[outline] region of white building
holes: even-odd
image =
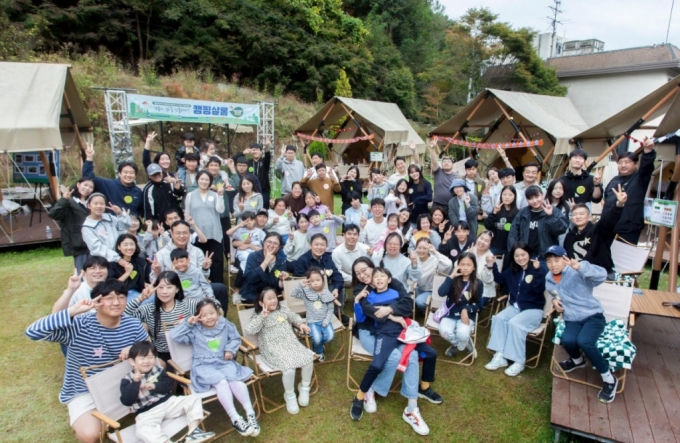
[[[544,33],[542,34],[536,34],[534,38],[533,45],[541,59],[546,60],[552,57],[557,57],[562,56],[564,44],[569,40],[564,36],[555,35],[553,40],[553,33]]]

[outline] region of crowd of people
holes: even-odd
[[[81,178],[49,211],[61,227],[63,254],[74,257],[74,273],[49,314],[27,328],[29,338],[59,342],[67,361],[60,401],[68,406],[71,426],[80,442],[98,441],[102,424],[90,413],[96,408],[78,369],[118,359],[130,359],[134,370],[121,381],[121,401],[136,414],[138,439],[146,442],[169,441],[169,436],[158,436],[157,424],[166,417],[185,412],[189,418],[189,441],[202,441],[213,436],[196,426],[202,414],[199,400],[173,397],[165,371],[170,355],[165,330],[174,341],[194,346],[191,381],[198,394],[214,388],[235,430],[243,436],[257,436],[260,430],[245,383],[253,372],[235,361],[241,340],[235,326],[225,318],[230,302],[254,305],[254,315],[244,332],[258,336],[262,354],[273,369],[283,372],[284,402],[291,415],[308,405],[314,360],[325,360],[325,345],[333,339],[332,316],[348,325],[344,309],[352,297],[357,338],[373,358],[349,410],[354,421],[377,410],[376,395],[386,396],[397,370],[403,371],[402,395],[408,399],[402,417],[421,436],[430,433],[417,405],[420,398],[439,405],[444,399],[433,389],[438,353],[428,344],[406,345],[398,339],[416,312],[427,310],[436,274],[448,275],[437,291],[446,301],[436,316],[441,336],[450,344],[442,358],[475,351],[471,338],[477,313],[499,292],[509,295],[507,307],[492,318],[489,348],[495,355],[485,367],[514,377],[524,371],[526,337],[541,321],[547,287],[556,310],[564,313],[566,328],[561,339],[571,358],[559,364],[565,372],[585,366],[583,352],[602,376],[601,402],[614,401],[617,382],[594,344],[605,326],[600,303],[592,296],[592,288],[615,275],[609,248],[616,235],[636,244],[643,226],[643,202],[656,155],[651,141],[645,139],[641,159],[632,151],[618,156],[618,174],[605,185],[601,171],[591,176],[584,167],[589,154],[579,148],[570,153],[567,174],[548,182],[546,190],[539,185],[540,164],[522,164],[521,182],[503,150],[499,149],[505,168],[489,167],[481,178],[476,159],[467,159],[463,177],[456,174],[451,156],[435,154],[436,142],[429,145],[433,183],[426,180],[413,143],[413,164],[397,156],[393,174],[371,168],[366,189],[356,165],[341,176],[316,153],[311,156],[312,168],[304,167],[294,146],[283,145],[275,162],[269,140],[224,159],[215,154],[215,142],[204,139],[198,148],[190,132],[174,155],[178,171],[171,171],[172,154],[151,152],[156,133],[147,136],[142,158],[148,180],[140,189],[137,163],[120,163],[116,179],[94,175],[94,148],[88,145]],[[279,302],[285,279],[301,277],[291,296],[302,299],[308,312],[304,319]],[[281,197],[271,195],[270,166],[280,180]],[[311,350],[301,344],[292,328],[311,334]],[[598,223],[591,221],[592,204],[604,205]],[[234,273],[234,290],[228,295],[224,274]],[[341,211],[335,214],[334,195],[341,195]],[[240,416],[233,403],[236,397],[247,415]],[[295,370],[302,371],[302,382],[295,387]]]

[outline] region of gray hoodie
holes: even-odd
[[[304,177],[306,170],[302,162],[296,159],[290,162],[284,157],[279,157],[275,163],[275,170],[277,175],[281,180],[281,187],[282,195],[284,195],[291,192],[292,182],[299,181]]]

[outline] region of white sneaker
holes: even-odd
[[[506,375],[513,377],[519,375],[525,369],[525,365],[523,364],[518,363],[514,363],[504,371]]]
[[[230,271],[230,273],[237,274],[239,272],[239,268],[238,268],[233,265],[231,265],[229,269]]]
[[[235,292],[232,295],[232,301],[234,305],[240,304],[242,300],[240,294],[241,293]]]
[[[496,353],[490,362],[486,365],[485,366],[486,369],[492,371],[496,370],[500,368],[508,366],[508,363],[506,359],[500,353]]]
[[[305,387],[301,382],[298,386],[299,395],[298,396],[298,402],[299,406],[305,407],[309,404],[310,386],[308,385]]]
[[[370,390],[365,394],[364,401],[364,405],[363,403],[364,410],[368,413],[375,413],[377,410],[377,404],[375,400],[375,395],[374,391]]]
[[[286,404],[287,411],[291,414],[297,414],[299,411],[299,407],[297,398],[294,391],[289,392],[291,393],[286,392],[285,394],[284,392],[284,397]]]
[[[410,424],[415,432],[420,435],[429,435],[429,428],[423,419],[419,412],[418,407],[411,412],[408,412],[406,408],[404,411],[402,417],[408,424]]]

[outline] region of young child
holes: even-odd
[[[350,412],[352,419],[360,420],[363,415],[364,398],[377,377],[383,369],[386,361],[394,349],[402,343],[397,339],[407,324],[404,318],[390,314],[380,320],[376,319],[375,346],[373,359],[361,382],[359,390],[353,400]],[[355,297],[354,312],[358,323],[365,321],[368,313],[373,315],[378,307],[387,306],[399,297],[398,292],[388,288],[392,278],[390,271],[382,267],[374,268],[372,281],[373,289],[369,294],[367,288]],[[422,389],[429,389],[429,383],[434,381],[436,362],[436,352],[429,344],[419,342],[411,352],[417,352],[423,359],[421,382],[428,385]],[[403,417],[407,422],[411,423],[411,416],[416,415],[423,426],[413,427],[416,432],[422,435],[428,435],[429,429],[420,416],[417,406],[417,399],[408,399],[408,405]],[[402,362],[406,360],[407,356],[402,356]]]
[[[146,341],[134,343],[128,353],[133,370],[122,379],[120,385],[121,396],[120,400],[123,405],[128,406],[136,415],[135,420],[136,424],[135,431],[137,438],[144,442],[169,442],[171,436],[160,435],[161,424],[165,419],[176,418],[183,414],[187,415],[188,429],[188,434],[183,441],[195,443],[205,441],[213,437],[215,433],[201,430],[198,426],[204,418],[201,398],[197,395],[177,396],[172,395],[174,383],[168,376],[166,370],[156,364],[157,351],[153,343]]]
[[[239,260],[240,269],[245,272],[246,261],[251,252],[261,250],[265,234],[260,228],[256,227],[256,214],[250,211],[247,211],[242,214],[242,221],[234,227],[227,231],[227,235],[232,236],[232,244],[236,251],[236,259]]]
[[[292,230],[285,245],[283,250],[287,260],[290,264],[296,260],[310,249],[309,240],[307,236],[307,232],[309,225],[309,219],[307,215],[303,213],[299,213],[297,219],[298,232]]]
[[[398,213],[400,209],[408,207],[409,200],[408,195],[408,183],[405,179],[401,179],[396,182],[394,189],[385,197],[386,207],[386,212],[389,216],[389,214]]]
[[[399,217],[397,213],[393,213],[387,216],[387,228],[380,237],[374,248],[374,253],[381,253],[384,248],[385,241],[388,235],[392,233],[398,233],[402,238],[403,243],[403,236],[402,232],[399,228]]]
[[[252,377],[253,371],[236,362],[235,358],[241,344],[241,338],[234,324],[222,317],[214,300],[204,299],[197,304],[194,314],[178,325],[171,331],[171,339],[177,342],[193,346],[193,352],[191,368],[191,381],[197,392],[207,392],[212,386],[216,389],[218,399],[227,413],[233,426],[240,435],[256,437],[261,432],[245,382]],[[240,402],[246,413],[246,421],[240,416],[234,405],[234,396]]]
[[[182,183],[184,183],[186,177],[186,173],[185,156],[188,154],[193,154],[200,155],[199,150],[195,146],[195,141],[193,133],[188,132],[184,134],[183,140],[183,144],[177,151],[175,155],[176,160],[177,164],[177,174]]]
[[[384,176],[380,170],[375,168],[370,171],[370,176],[371,180],[369,181],[367,198],[370,202],[375,198],[379,198],[384,199],[388,196],[389,192],[392,188],[392,185],[387,181],[386,181]]]
[[[216,154],[215,143],[211,140],[204,140],[201,145],[200,160],[200,168],[205,169],[211,157],[216,157],[221,163],[221,165],[226,165],[227,161]]]
[[[286,209],[285,201],[281,198],[275,199],[274,208],[268,210],[268,219],[263,230],[276,232],[280,234],[284,243],[286,243],[291,230],[291,211]]]
[[[201,299],[206,298],[214,298],[214,293],[210,284],[207,280],[201,269],[191,263],[189,253],[186,249],[175,248],[171,251],[170,256],[174,270],[180,278],[181,284],[185,297],[189,297]]]
[[[325,280],[322,270],[316,267],[311,267],[304,276],[307,278],[297,285],[291,293],[291,297],[302,299],[305,303],[307,323],[311,331],[310,335],[312,339],[314,352],[319,356],[319,361],[325,361],[324,349],[324,345],[332,340],[334,336],[334,331],[331,321],[333,315],[334,305],[334,298],[330,291],[324,287]]]
[[[369,210],[369,204],[361,204],[361,196],[358,192],[354,191],[349,194],[349,196],[351,203],[350,207],[346,209],[345,214],[345,222],[348,224],[354,224],[359,227],[362,217],[367,220],[372,218],[372,214]]]
[[[109,262],[109,267],[108,278],[114,278],[126,284],[128,300],[139,296],[144,288],[145,280],[148,280],[147,263],[143,257],[140,257],[140,250],[138,246],[136,236],[127,233],[120,235],[116,241],[116,251],[119,253],[124,264],[123,266],[117,262]]]
[[[440,336],[452,344],[445,352],[446,357],[452,357],[459,351],[467,350],[476,354],[470,336],[475,324],[474,319],[477,312],[483,308],[483,284],[477,280],[477,261],[475,255],[466,251],[459,256],[457,264],[451,274],[445,280],[439,288],[439,295],[446,298],[446,306],[450,308],[449,312],[439,323]]]
[[[172,240],[163,227],[163,224],[156,220],[147,220],[145,223],[145,231],[140,241],[138,241],[140,248],[144,252],[144,256],[152,260],[155,256],[156,253]]]
[[[470,225],[465,221],[460,221],[453,226],[449,228],[444,236],[442,243],[439,245],[438,250],[442,255],[450,256],[455,265],[459,256],[470,248],[474,242],[470,237]],[[452,238],[452,232],[454,235]]]
[[[609,365],[598,349],[596,344],[605,327],[606,322],[601,303],[593,295],[593,288],[601,284],[606,280],[607,272],[604,268],[592,264],[584,260],[569,259],[565,249],[560,246],[550,246],[546,252],[545,256],[550,273],[546,276],[546,290],[552,295],[554,309],[563,315],[565,326],[560,342],[571,358],[558,363],[564,372],[570,372],[586,365],[582,351],[601,376],[604,384],[598,395],[598,401],[605,403],[614,402],[618,381],[612,373]]]
[[[337,245],[336,234],[338,227],[342,225],[344,221],[341,217],[333,215],[330,211],[325,214],[325,219],[321,220],[321,214],[315,210],[311,210],[308,214],[310,224],[307,231],[307,238],[310,239],[314,235],[320,233],[326,237],[327,243],[326,252],[332,253]]]
[[[255,315],[245,329],[245,333],[257,335],[262,356],[274,370],[282,371],[282,380],[285,392],[284,397],[289,414],[297,414],[300,406],[306,407],[309,403],[310,386],[313,373],[313,367],[314,353],[303,345],[296,336],[293,330],[293,325],[305,333],[312,332],[302,318],[284,306],[279,304],[276,292],[270,288],[265,288],[257,297],[255,307]],[[296,368],[301,368],[302,383],[298,385],[299,395],[296,399],[294,388]]]

